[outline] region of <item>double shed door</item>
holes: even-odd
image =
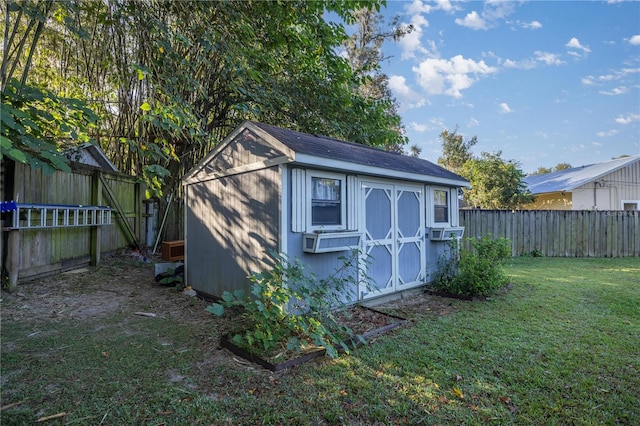
[[[400,184],[394,184],[371,181],[361,181],[361,187],[364,234],[362,261],[369,281],[360,285],[360,298],[364,299],[390,293],[424,284],[426,261],[424,235],[424,186]]]

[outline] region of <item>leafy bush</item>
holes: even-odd
[[[354,341],[354,333],[346,326],[338,324],[334,315],[337,308],[345,308],[345,302],[353,301],[353,291],[357,290],[358,276],[362,276],[358,260],[358,253],[354,251],[350,257],[341,257],[343,264],[329,277],[320,279],[314,274],[307,272],[302,262],[297,259],[292,261],[283,255],[274,254],[275,265],[271,270],[252,274],[250,295],[246,295],[244,291],[226,292],[222,295],[222,301],[211,305],[205,310],[217,315],[223,315],[225,309],[238,306],[242,307],[246,328],[232,336],[233,343],[255,353],[268,354],[284,350],[299,352],[312,345],[325,347],[327,355],[333,358],[338,357],[338,347],[349,352],[349,343]]]
[[[450,249],[449,253],[441,258],[433,286],[437,290],[457,295],[474,296],[489,296],[507,284],[507,278],[502,268],[502,262],[511,256],[510,240],[503,238],[484,237],[480,239],[473,238],[468,240],[470,244],[470,249],[460,248],[457,239],[449,242]]]

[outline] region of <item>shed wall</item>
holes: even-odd
[[[206,294],[219,296],[225,291],[232,291],[240,288],[249,289],[247,277],[253,272],[265,270],[270,263],[268,253],[279,248],[279,232],[281,193],[281,175],[277,166],[269,168],[187,185],[185,189],[186,203],[186,279],[188,284],[198,291]]]

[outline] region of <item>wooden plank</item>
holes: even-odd
[[[91,226],[90,249],[90,263],[92,266],[96,266],[100,263],[101,251],[101,238],[102,226]],[[92,205],[98,206],[102,204],[102,193],[103,189],[102,184],[102,174],[100,171],[96,171],[92,179]]]
[[[108,182],[107,182],[102,174],[100,174],[99,178],[103,185],[103,189],[107,196],[107,198],[111,205],[115,208],[119,215],[122,219],[122,224],[127,235],[130,240],[135,246],[135,247],[140,248],[140,245],[134,231],[131,227],[128,221],[126,216],[123,211],[119,201],[113,192]]]

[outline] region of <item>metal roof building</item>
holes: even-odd
[[[524,180],[530,192],[537,196],[536,201],[526,207],[531,209],[606,210],[640,210],[640,156],[633,156],[620,158],[600,163],[545,174],[529,176]]]

